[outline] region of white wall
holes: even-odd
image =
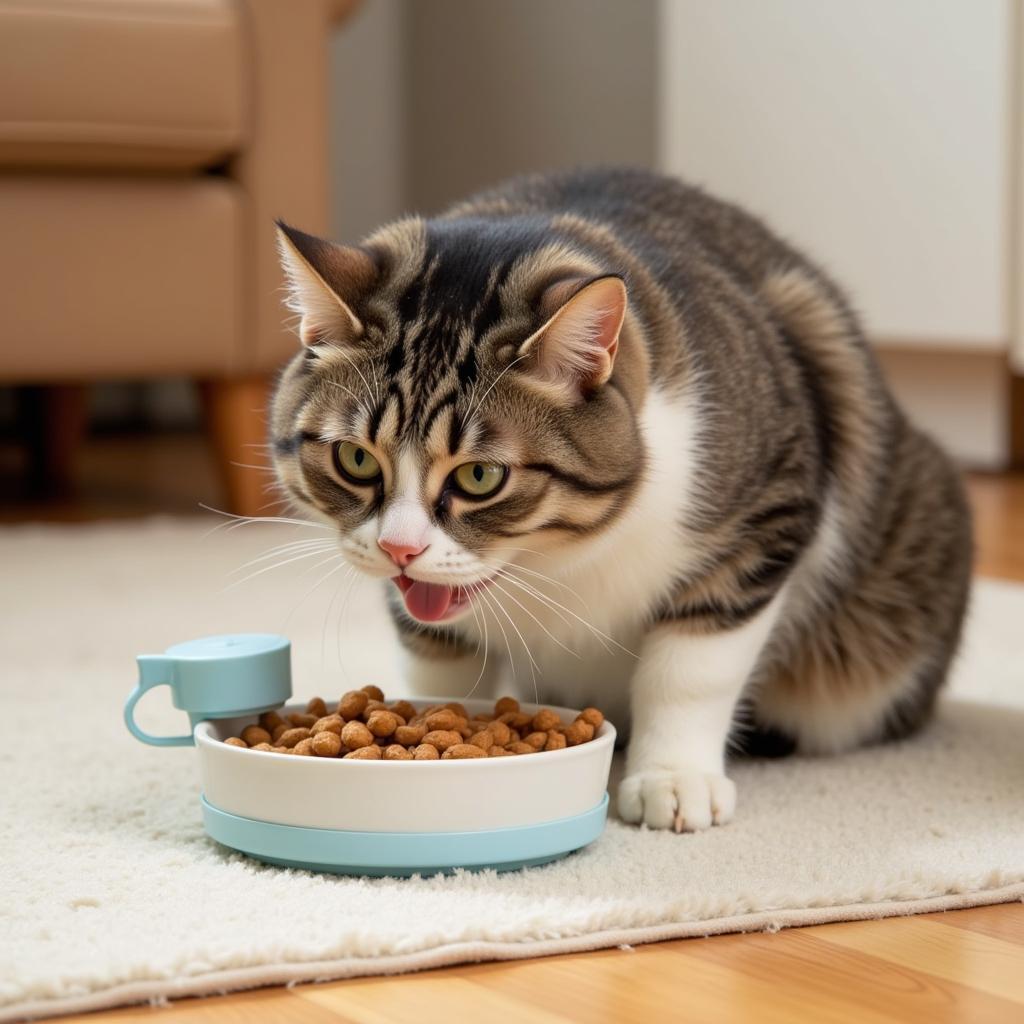
[[[330,97],[332,182],[332,235],[341,241],[356,242],[378,225],[397,217],[405,209],[408,151],[406,126],[406,65],[405,28],[406,4],[401,0],[366,0],[336,32],[331,45]]]
[[[907,344],[1005,352],[1011,330],[1009,288],[1011,233],[1010,169],[1012,157],[1012,0],[714,0],[663,0],[661,166],[745,204],[822,261],[850,292],[874,337]]]

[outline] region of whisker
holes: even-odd
[[[232,530],[241,526],[257,523],[273,523],[286,524],[325,530],[329,530],[333,528],[323,524],[295,518],[276,516],[247,516],[234,514],[199,502],[198,507],[217,515],[224,517],[228,522],[220,523],[205,535],[204,539],[219,529]]]
[[[551,632],[536,615],[535,615],[512,594],[499,584],[496,579],[492,579],[492,584],[500,590],[534,621],[538,624],[551,640],[568,653],[574,657],[579,658],[580,656],[576,651],[569,648],[556,637]],[[500,573],[504,578],[509,579]]]
[[[292,617],[299,608],[311,595],[316,590],[325,582],[335,574],[342,569],[347,569],[350,571],[355,571],[341,557],[339,553],[320,563],[321,565],[335,558],[339,558],[339,564],[328,570],[299,600],[293,607],[286,617],[282,626],[283,633]]]
[[[531,593],[553,610],[557,607],[563,611],[589,630],[602,641],[607,651],[607,642],[633,657],[638,659],[638,656],[619,642],[553,598],[541,592],[526,581],[506,575],[505,578]],[[510,564],[505,570],[517,568]]]
[[[221,593],[226,593],[259,576],[297,561],[305,559],[320,554],[322,549],[312,549],[295,555],[257,570],[231,583],[223,588]]]
[[[527,357],[528,353],[516,358],[498,374],[481,397],[479,401],[472,403],[470,408],[464,416],[462,422],[462,427],[464,431],[472,417],[479,411],[486,399],[502,377],[518,363]]]
[[[234,569],[230,571],[232,575],[252,566],[284,554],[288,552],[295,552],[306,548],[315,547],[325,550],[335,543],[331,540],[316,538],[310,539],[293,541],[273,547],[264,553],[243,563]]]
[[[539,692],[537,687],[536,672],[539,667],[534,658],[531,650],[524,637],[512,618],[502,604],[496,595],[492,593],[488,597],[493,599],[494,603],[507,619],[519,638],[528,656],[531,672],[536,702],[539,703]]]
[[[366,379],[362,372],[352,358],[342,349],[338,348],[336,351],[340,355],[349,363],[359,376],[369,396],[370,389]],[[380,401],[379,392],[376,396],[376,402]]]

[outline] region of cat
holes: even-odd
[[[894,402],[855,317],[840,291],[816,266],[744,211],[670,177],[633,169],[594,169],[521,177],[455,205],[435,219],[408,217],[380,229],[358,246],[340,246],[279,223],[280,251],[303,346],[282,374],[272,405],[272,446],[280,484],[298,509],[337,528],[342,554],[359,572],[388,581],[393,622],[410,658],[410,681],[421,694],[488,693],[514,669],[520,693],[566,706],[598,705],[631,734],[617,808],[625,821],[690,832],[731,820],[737,793],[725,770],[730,746],[766,753],[828,754],[907,735],[927,720],[956,648],[966,604],[972,551],[970,519],[959,474],[935,444],[912,427]]]

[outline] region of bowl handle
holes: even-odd
[[[161,656],[144,655],[137,658],[140,672],[138,683],[128,696],[124,709],[124,718],[126,726],[135,738],[145,743],[156,746],[177,746],[194,745],[193,734],[174,736],[153,736],[140,729],[134,719],[134,709],[139,699],[149,690],[160,685],[170,685],[170,670],[173,659]]]

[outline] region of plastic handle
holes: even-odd
[[[124,721],[129,730],[139,741],[156,746],[181,746],[194,745],[194,738],[192,734],[176,736],[153,736],[140,729],[134,719],[134,709],[139,699],[149,690],[160,685],[170,685],[169,674],[172,659],[155,656],[148,657],[144,656],[138,659],[140,670],[140,680],[128,696],[124,709]]]

